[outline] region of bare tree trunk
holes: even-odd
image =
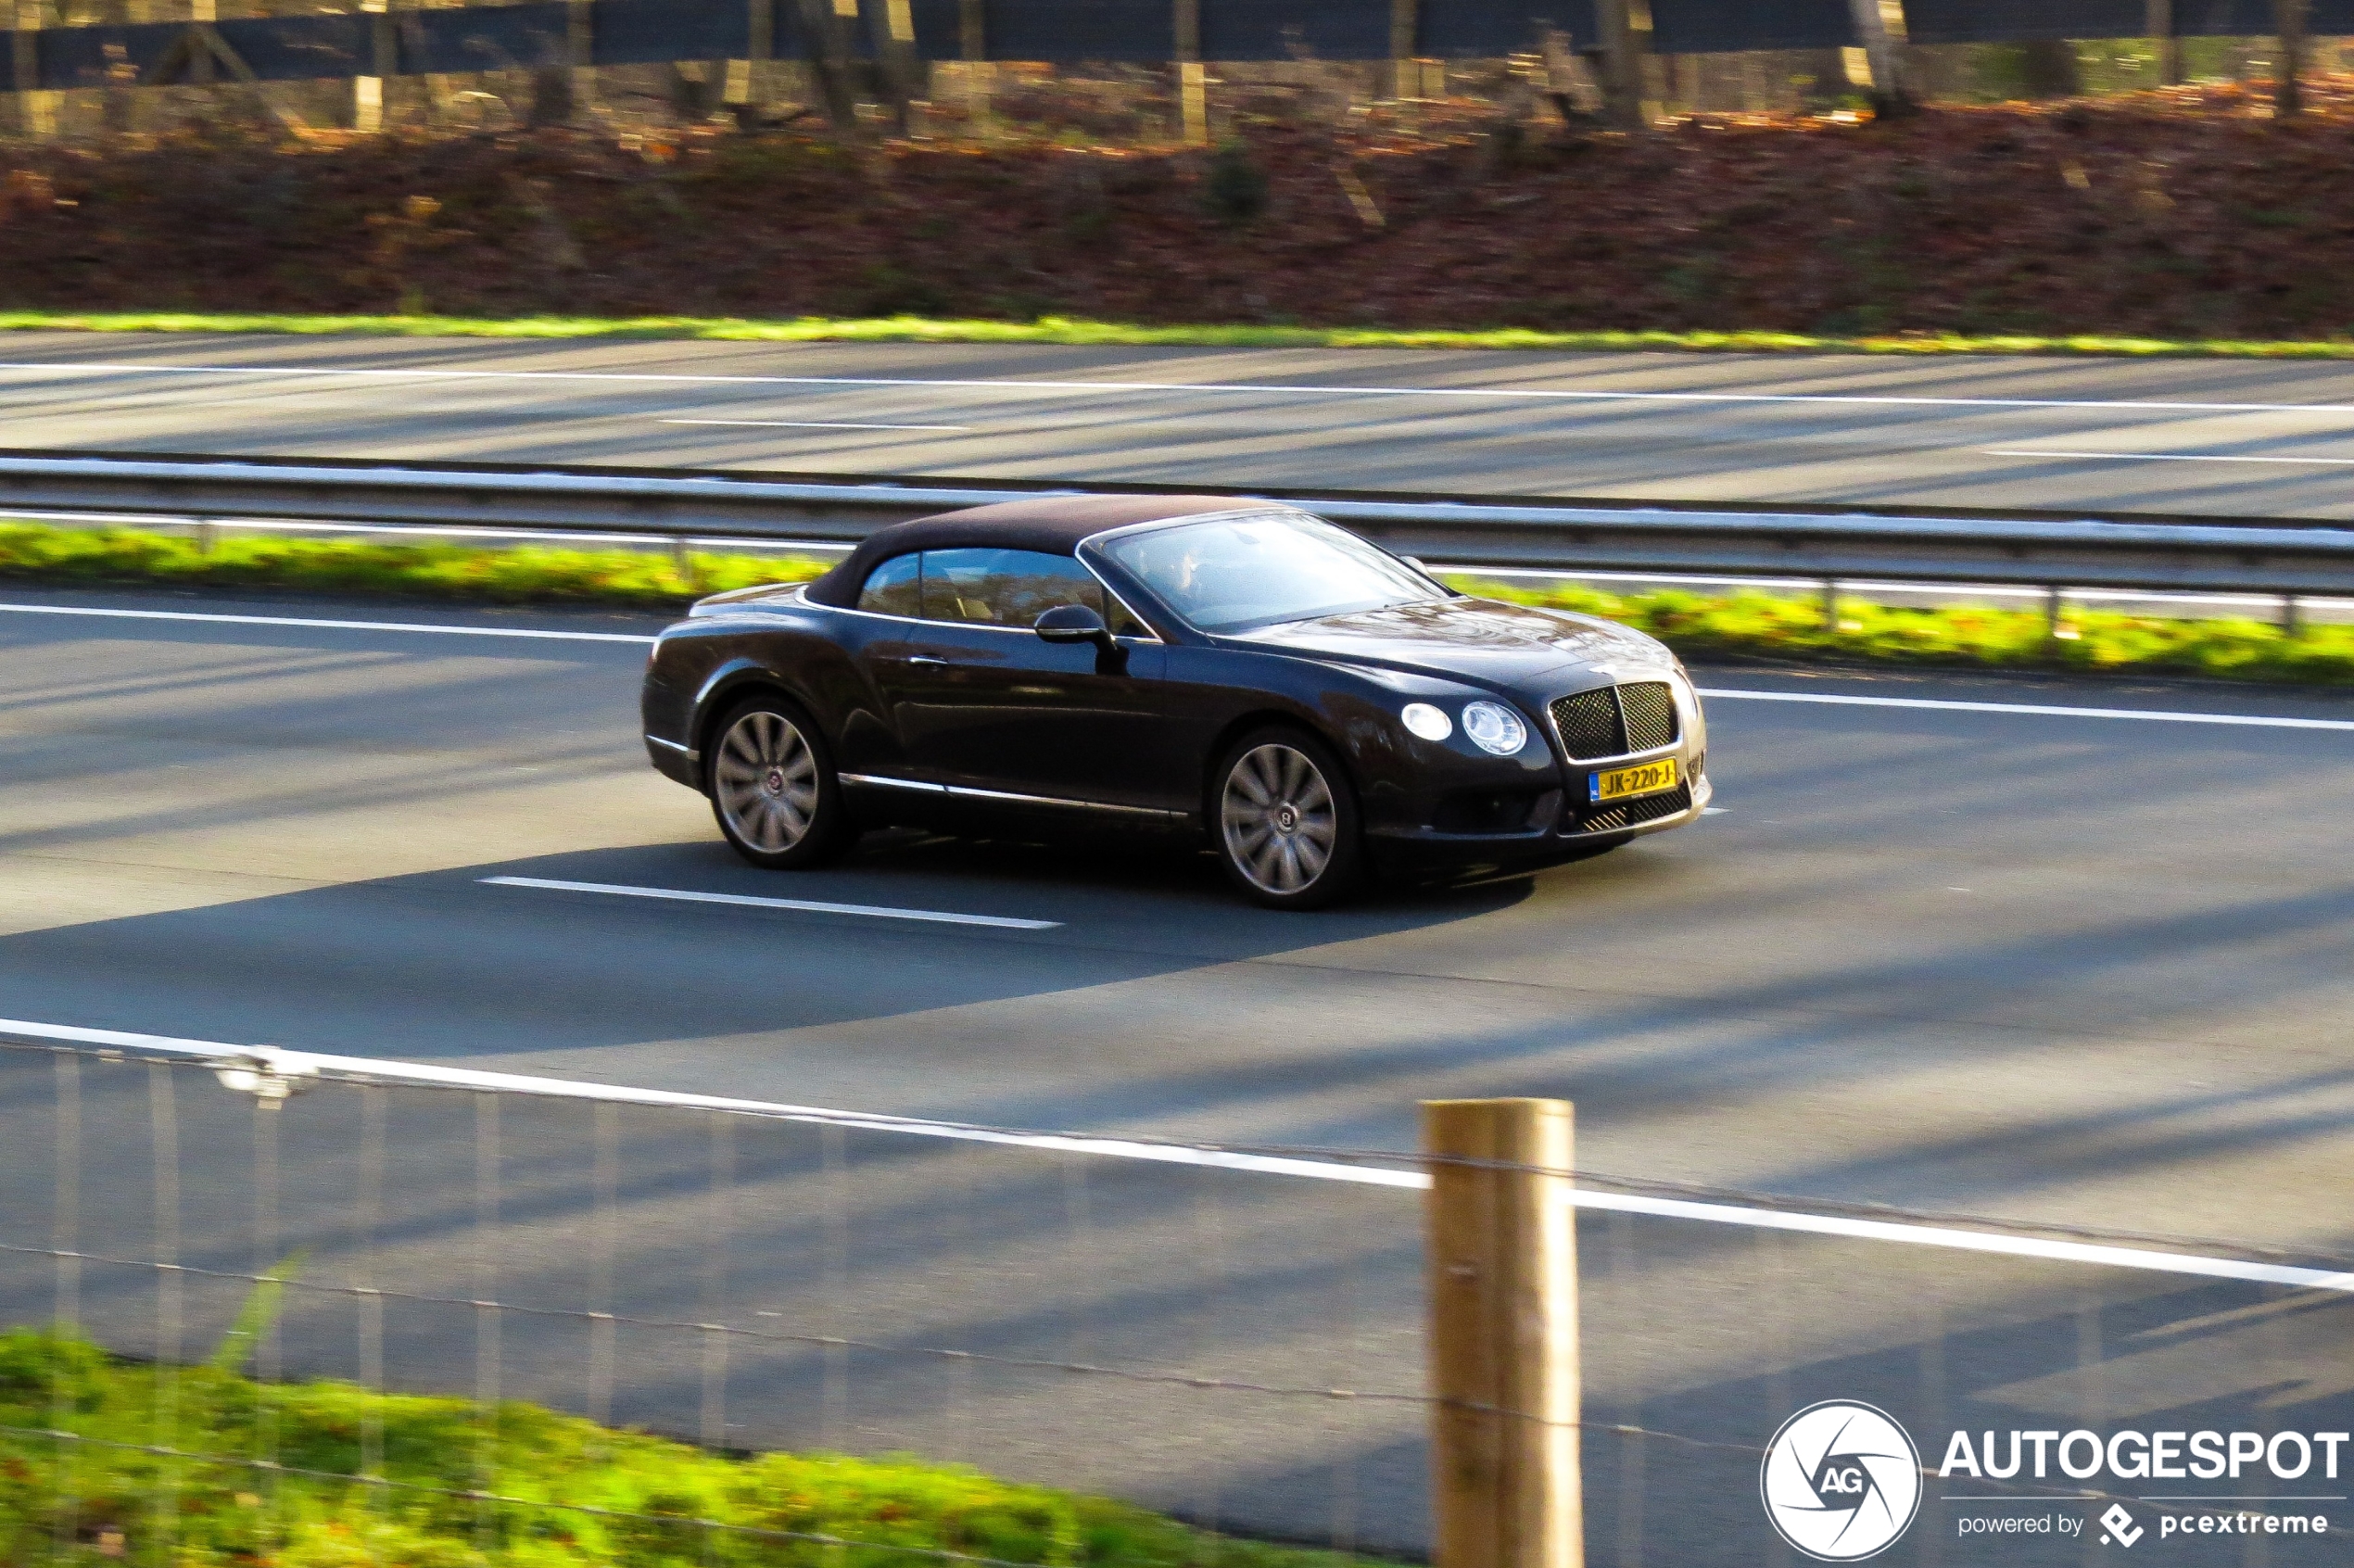
[[[2174,0],[2145,0],[2145,25],[2148,34],[2157,42],[2161,85],[2178,85],[2183,80],[2182,43],[2176,32]]]
[[[1597,0],[1596,11],[1600,31],[1599,43],[1606,123],[1625,130],[1642,127],[1642,63],[1638,49],[1639,40],[1626,0]]]
[[[2278,46],[2274,78],[2274,114],[2279,120],[2297,117],[2303,108],[2300,79],[2306,60],[2308,0],[2274,0]]]
[[[1791,72],[1793,81],[1801,82],[1799,92],[1803,108],[1820,110],[1833,107],[1848,95],[1849,88],[1841,50],[1805,50],[1800,57],[1800,68]]]
[[[807,60],[834,130],[841,135],[854,135],[857,129],[855,101],[849,78],[849,62],[835,8],[828,0],[797,0]]]
[[[1887,27],[1878,0],[1850,0],[1851,17],[1867,58],[1872,78],[1871,97],[1876,117],[1894,118],[1914,112],[1917,106],[1905,82],[1896,45]]]
[[[2019,45],[2022,87],[2027,96],[2034,99],[2081,96],[2082,90],[2082,78],[2072,40],[2032,40]]]

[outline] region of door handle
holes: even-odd
[[[908,665],[944,667],[947,662],[942,658],[927,655],[910,655],[905,661]]]

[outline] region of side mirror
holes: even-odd
[[[1096,611],[1084,605],[1066,604],[1048,609],[1033,623],[1036,635],[1044,641],[1057,644],[1092,642],[1107,651],[1115,646],[1103,618]]]

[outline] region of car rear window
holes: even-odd
[[[870,613],[915,618],[920,615],[920,555],[911,553],[888,560],[870,573],[862,588],[855,608]]]

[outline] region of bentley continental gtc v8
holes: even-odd
[[[1242,894],[1276,908],[1320,906],[1381,869],[1410,873],[1573,860],[1696,818],[1710,797],[1702,712],[1680,663],[1655,639],[1601,620],[1468,597],[1343,529],[1279,504],[1221,498],[1117,496],[1029,499],[884,527],[815,583],[729,592],[700,602],[654,648],[642,690],[646,746],[658,770],[709,797],[727,841],[753,864],[780,869],[816,865],[882,825],[1045,839],[1059,826],[1098,825],[1194,835],[1206,841]]]

